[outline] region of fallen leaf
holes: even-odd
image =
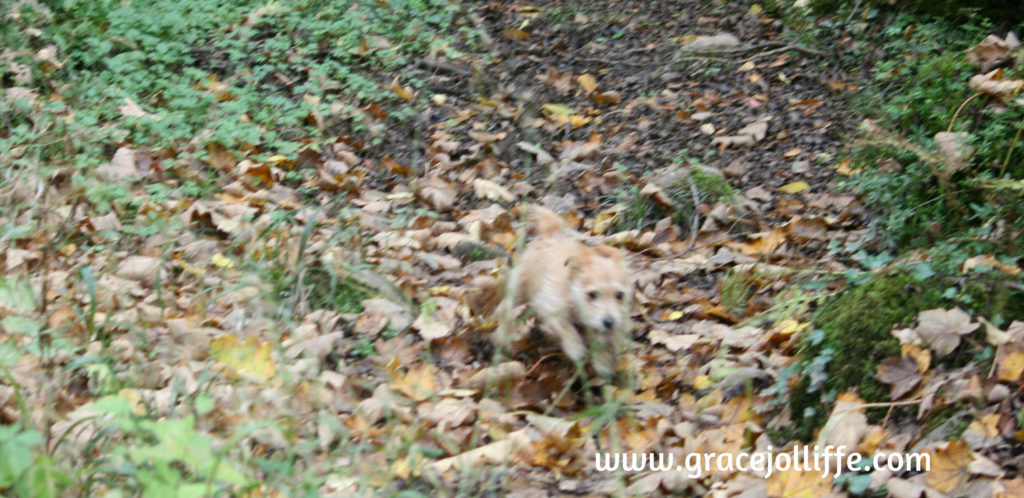
[[[437,382],[435,376],[430,367],[430,364],[424,362],[411,367],[407,373],[401,376],[392,383],[392,387],[397,390],[410,399],[417,401],[423,401],[428,399],[436,393],[437,387]]]
[[[823,476],[821,471],[803,468],[798,469],[794,466],[787,470],[773,473],[767,480],[767,490],[769,496],[778,497],[811,498],[829,495],[832,490],[833,482],[833,475]]]
[[[1020,42],[1013,32],[1007,34],[1005,39],[993,34],[988,36],[978,44],[971,48],[966,57],[967,62],[979,67],[983,73],[988,72],[1013,60],[1013,52],[1020,48]]]
[[[584,74],[577,77],[577,81],[578,81],[581,87],[585,92],[590,93],[595,91],[597,87],[597,83],[595,78],[589,74]]]
[[[998,362],[997,377],[1000,381],[1009,382],[1015,382],[1021,379],[1024,374],[1024,346],[1017,343],[1010,343],[1002,346],[996,361]]]
[[[473,181],[474,193],[476,197],[493,201],[501,201],[509,204],[515,200],[515,196],[502,186],[490,180],[478,178]]]
[[[968,466],[972,459],[970,448],[962,441],[958,440],[943,444],[927,452],[932,454],[930,471],[924,474],[927,485],[943,493],[950,493],[966,481],[969,476]]]
[[[1024,87],[1024,80],[1002,80],[1002,69],[997,69],[987,73],[973,76],[969,81],[969,87],[973,90],[993,96],[1005,101],[1018,92]]]
[[[966,167],[970,158],[974,155],[976,149],[967,143],[967,141],[970,135],[966,132],[940,132],[935,134],[934,141],[938,147],[942,159],[948,173],[951,174]]]
[[[271,355],[272,344],[267,341],[259,341],[254,335],[241,342],[235,334],[229,334],[210,341],[211,355],[221,363],[229,367],[237,373],[247,374],[259,380],[266,381],[273,377],[275,373],[275,365]]]
[[[123,102],[118,108],[122,115],[133,118],[148,118],[157,121],[161,120],[160,116],[146,112],[142,107],[131,99],[126,97]]]
[[[865,414],[864,402],[857,395],[849,393],[843,393],[838,395],[829,418],[818,434],[817,444],[823,447],[829,444],[837,447],[842,446],[853,448],[857,447],[867,430],[867,418]]]
[[[877,371],[876,378],[881,382],[891,386],[890,400],[897,400],[901,398],[916,387],[922,379],[922,375],[918,368],[918,363],[912,358],[908,356],[904,356],[900,358],[888,358],[882,361],[877,367]]]
[[[412,88],[409,86],[402,86],[399,82],[399,78],[396,76],[389,87],[396,95],[406,102],[411,102],[415,99],[415,95]]]
[[[794,194],[805,191],[809,189],[809,184],[804,181],[799,181],[790,183],[779,188],[780,191],[790,194]]]
[[[524,41],[529,39],[530,35],[528,32],[518,29],[505,29],[500,32],[504,37],[515,40]]]
[[[961,335],[968,334],[976,329],[981,323],[972,323],[969,315],[958,307],[950,310],[936,309],[921,312],[918,316],[918,324],[914,330],[926,345],[940,357],[948,355],[959,345]]]

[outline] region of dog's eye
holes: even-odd
[[[616,299],[620,301],[622,301],[624,298],[624,294],[622,291],[618,291],[616,294]]]
[[[593,300],[597,299],[598,297],[598,292],[596,291],[591,291],[587,293],[587,295],[588,299]]]

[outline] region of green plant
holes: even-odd
[[[107,486],[132,492],[140,492],[148,496],[207,496],[214,492],[241,491],[253,485],[251,479],[237,462],[230,458],[240,436],[214,447],[212,435],[196,430],[193,414],[178,418],[149,419],[140,414],[142,407],[121,396],[106,396],[79,408],[78,412],[92,416],[92,422],[105,429],[97,432],[89,446],[100,444],[108,446],[109,452],[105,457],[93,460],[87,470],[89,474],[103,476]]]
[[[19,496],[54,497],[61,496],[63,492],[72,482],[72,474],[69,469],[62,468],[49,456],[45,454],[42,447],[43,439],[41,434],[33,430],[26,430],[18,425],[0,426],[0,491],[12,491]]]
[[[730,202],[736,197],[736,192],[723,177],[707,171],[696,163],[686,167],[678,165],[670,171],[657,178],[646,178],[650,182],[656,182],[672,205],[667,207],[648,196],[640,194],[640,189],[634,186],[620,190],[617,196],[617,202],[627,207],[618,220],[618,229],[646,228],[652,226],[659,220],[670,216],[676,224],[690,228],[695,203],[705,202],[711,204],[722,201]],[[682,162],[685,151],[680,156],[678,162]],[[694,191],[698,199],[694,200]]]
[[[751,290],[747,277],[737,272],[729,270],[720,282],[720,292],[722,304],[726,311],[738,316],[742,316],[747,307],[747,301],[751,294]]]

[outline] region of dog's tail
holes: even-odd
[[[556,213],[546,208],[536,205],[524,206],[527,217],[533,226],[536,236],[550,236],[560,234],[565,231],[565,225],[563,219]]]

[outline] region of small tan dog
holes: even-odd
[[[573,237],[557,214],[540,206],[523,206],[537,234],[527,246],[509,275],[505,294],[500,309],[497,343],[507,351],[515,321],[514,312],[516,306],[527,303],[535,313],[543,330],[558,340],[564,353],[578,365],[582,365],[588,355],[595,372],[604,377],[611,377],[614,373],[619,353],[625,350],[628,340],[632,288],[622,251],[607,245],[588,246]]]

